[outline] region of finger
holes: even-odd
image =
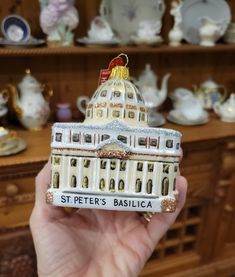
[[[45,198],[46,192],[50,183],[50,177],[51,165],[49,161],[44,165],[44,166],[42,170],[40,171],[36,177],[35,182],[35,188],[36,192],[35,199],[35,205],[39,207],[42,207],[46,205]]]
[[[65,214],[64,210],[52,205],[47,204],[46,201],[46,193],[48,188],[50,184],[51,166],[51,165],[50,161],[48,161],[43,168],[39,173],[36,178],[35,184],[36,188],[35,203],[34,215],[36,213],[37,216],[41,216],[45,219],[51,218],[49,219],[60,217],[64,215]]]
[[[179,194],[178,197],[178,202],[177,207],[175,212],[170,214],[162,213],[156,213],[152,218],[147,227],[148,232],[151,239],[154,247],[157,243],[162,237],[169,228],[171,224],[173,224],[184,205],[186,199],[187,187],[187,181],[184,177],[180,176],[178,176],[176,182],[177,189]]]

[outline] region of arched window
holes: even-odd
[[[59,181],[60,175],[59,177],[59,172],[55,172],[53,176],[53,188],[59,188],[59,183],[60,179]]]
[[[105,182],[104,178],[101,178],[100,180],[99,187],[101,191],[104,191],[105,189]]]
[[[173,185],[173,189],[175,192],[176,188],[176,178],[174,178]]]
[[[152,181],[150,178],[147,182],[146,190],[148,194],[151,194],[152,192]]]
[[[122,192],[124,191],[125,185],[123,180],[121,180],[123,179],[119,180],[118,186],[118,190]]]
[[[88,188],[89,182],[88,178],[86,175],[83,179],[82,186],[82,188]]]
[[[138,178],[136,181],[135,191],[138,193],[141,192],[142,187],[142,183],[140,179]]]
[[[76,187],[77,183],[77,180],[75,175],[72,175],[71,178],[71,187]]]
[[[114,192],[115,192],[115,180],[112,178],[111,180],[110,178],[109,191]]]
[[[162,183],[162,195],[164,196],[168,195],[169,187],[169,181],[168,177],[164,177],[166,178],[163,178]]]

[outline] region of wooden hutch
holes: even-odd
[[[235,123],[223,123],[212,113],[208,124],[192,127],[179,126],[168,123],[164,126],[178,130],[183,133],[183,143],[184,157],[181,167],[182,174],[187,177],[189,184],[187,202],[179,217],[157,246],[156,250],[142,272],[141,276],[182,276],[222,276],[231,277],[235,275]],[[169,85],[169,92],[180,86],[190,88],[194,84],[198,84],[212,76],[217,82],[226,86],[229,92],[235,91],[235,45],[218,44],[214,47],[207,48],[186,44],[174,49],[164,44],[158,47],[141,47],[87,48],[79,46],[67,48],[59,48],[49,49],[45,47],[30,49],[0,49],[0,85],[2,89],[7,82],[18,83],[23,75],[25,68],[30,68],[34,76],[42,82],[48,82],[53,86],[54,94],[51,104],[51,109],[55,112],[55,103],[65,101],[72,103],[74,120],[82,120],[83,116],[78,111],[75,105],[76,99],[79,95],[86,95],[91,96],[97,86],[97,80],[100,68],[105,68],[111,58],[120,53],[124,52],[129,55],[131,72],[132,76],[138,76],[147,62],[151,63],[152,67],[160,77],[169,71],[172,75]],[[18,155],[0,158],[0,276],[36,276],[35,258],[32,241],[28,225],[28,221],[34,202],[34,178],[48,158],[50,153],[50,123],[46,128],[37,132],[29,132],[18,126],[13,127],[17,130],[19,135],[27,141],[28,149]],[[39,25],[39,3],[35,0],[14,1],[10,0],[1,5],[0,19],[10,13],[17,13],[22,15],[30,22],[33,35],[37,37],[42,34]],[[98,14],[100,0],[76,0],[80,16],[80,24],[76,31],[76,37],[84,36],[92,18]],[[163,29],[162,33],[165,40],[172,23],[169,13],[170,0],[166,0],[167,8],[163,21]],[[233,15],[235,20],[235,1],[229,0]]]

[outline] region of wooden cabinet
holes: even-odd
[[[215,116],[211,114],[209,123],[205,125],[192,127],[183,127],[167,123],[166,127],[173,128],[182,132],[184,156],[181,166],[181,173],[187,177],[189,183],[187,202],[179,217],[157,246],[155,251],[143,270],[141,276],[209,276],[223,276],[230,277],[235,276],[235,123],[221,123]],[[54,121],[55,103],[65,101],[72,103],[74,120],[83,120],[83,115],[77,111],[75,103],[78,95],[92,95],[96,88],[100,69],[106,67],[111,58],[123,52],[129,54],[131,75],[136,76],[142,71],[146,63],[150,62],[160,79],[166,72],[171,72],[172,76],[169,83],[169,92],[178,86],[192,88],[192,84],[198,84],[212,76],[217,82],[226,86],[230,92],[235,90],[235,61],[234,57],[235,49],[234,45],[219,44],[211,48],[206,48],[187,44],[174,48],[164,45],[157,47],[130,47],[122,46],[114,48],[86,48],[78,46],[74,47],[49,49],[45,47],[30,49],[0,49],[0,86],[2,87],[9,82],[18,83],[27,67],[31,68],[33,75],[42,82],[47,82],[54,88],[54,94],[51,104],[52,116],[50,121]],[[15,156],[0,158],[0,276],[35,276],[35,259],[32,241],[28,227],[28,220],[34,203],[34,178],[50,155],[50,124],[44,130],[37,132],[28,132],[17,126],[18,135],[26,139],[28,146],[27,150]],[[5,15],[11,12],[19,13],[26,17],[32,25],[32,31],[35,36],[41,35],[38,21],[33,19],[39,15],[39,8],[38,1],[12,1],[5,2],[0,12],[0,19]],[[84,36],[92,18],[98,13],[99,0],[86,1],[78,0],[77,4],[80,14],[81,22],[75,34],[80,37]],[[166,40],[172,21],[169,15],[170,0],[166,0],[167,10],[164,19],[163,36]],[[235,14],[235,5],[233,1],[227,1],[231,5],[233,18]],[[168,101],[163,109],[170,108]],[[17,275],[13,269],[18,269]]]

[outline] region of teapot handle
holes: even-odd
[[[47,84],[43,84],[42,86],[43,90],[42,91],[43,95],[47,102],[49,102],[51,96],[52,98],[53,94],[53,89]]]
[[[9,92],[6,88],[0,91],[0,97],[1,95],[3,102],[4,100],[3,104],[6,104],[9,98]]]
[[[76,104],[78,109],[85,115],[86,111],[86,109],[87,105],[90,100],[91,99],[87,96],[81,96],[77,98]]]
[[[12,101],[10,101],[12,106],[15,113],[20,117],[22,116],[23,112],[19,105],[18,106],[19,98],[19,97],[17,89],[14,85],[10,84],[9,83],[6,87],[7,92],[8,90],[10,97],[11,95],[10,100]]]
[[[224,102],[228,95],[228,92],[225,86],[221,85],[218,87],[222,89],[222,96],[220,101],[221,103]]]

